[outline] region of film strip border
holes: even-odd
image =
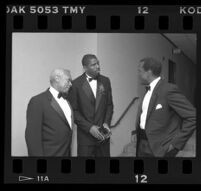
[[[54,26],[56,30],[62,30],[68,32],[69,32],[73,31],[77,29],[75,25],[73,23],[73,16],[62,16],[61,20],[60,21],[60,26],[59,23],[57,28],[52,22],[50,22],[49,17],[44,15],[39,15],[35,20],[35,24],[36,28],[33,29],[34,25],[30,25],[31,29],[43,32],[47,31],[54,30]],[[116,15],[112,15],[108,20],[110,21],[105,25],[105,30],[108,31],[108,30],[114,32],[120,30],[125,21],[122,20],[120,16]],[[137,31],[142,32],[147,30],[147,26],[146,16],[136,16],[133,20],[133,24],[129,26],[127,26],[127,30],[133,30]],[[152,27],[156,29],[161,30],[161,32],[166,32],[171,28],[170,21],[170,17],[166,15],[163,15],[156,18],[156,23]],[[97,25],[97,17],[93,15],[90,15],[85,17],[85,26],[83,26],[82,30],[90,32],[97,30],[99,31],[104,29],[103,28]],[[194,23],[193,16],[184,16],[180,18],[180,29],[183,29],[183,32],[188,32],[194,30],[195,26]],[[20,30],[26,29],[26,20],[25,16],[21,15],[17,15],[13,17],[13,28],[16,32]]]
[[[35,29],[43,31],[44,30],[48,30],[51,24],[51,21],[49,24],[48,20],[48,16],[37,16],[36,26],[37,28]],[[109,29],[114,31],[120,29],[123,21],[121,21],[121,17],[116,15],[110,17],[110,22],[108,23]],[[96,16],[90,15],[86,16],[85,23],[86,23],[85,28],[87,30],[95,30],[100,28],[98,27],[97,26],[97,20]],[[74,26],[73,27],[72,20],[73,20],[72,16],[62,16],[60,28],[61,27],[62,30],[73,30]],[[138,30],[146,30],[145,21],[145,16],[135,16],[133,24],[133,29]],[[182,21],[182,28],[184,31],[193,30],[194,26],[193,20],[193,16],[183,16]],[[165,15],[158,17],[158,29],[161,30],[169,30],[170,26],[169,25],[169,20],[170,22],[169,16]],[[24,27],[24,16],[20,15],[17,15],[13,17],[13,29],[16,30],[22,30]]]
[[[197,158],[158,159],[118,158],[98,158],[94,159],[90,158],[36,158],[11,157],[10,147],[11,129],[6,129],[6,139],[5,164],[4,168],[5,172],[5,183],[15,183],[19,182],[24,183],[129,183],[133,184],[138,183],[199,183],[200,163],[199,140],[197,140]],[[118,32],[139,33],[193,33],[197,33],[198,45],[198,50],[200,50],[200,34],[201,24],[199,15],[183,15],[179,14],[179,6],[149,6],[153,13],[143,15],[136,12],[138,6],[102,6],[98,7],[94,6],[87,6],[88,10],[84,14],[66,15],[60,13],[56,14],[35,14],[31,15],[30,13],[24,14],[7,14],[7,41],[8,45],[7,49],[9,50],[7,62],[11,65],[11,40],[12,32],[105,32],[114,33]],[[10,119],[7,119],[7,125],[10,126]],[[10,108],[8,106],[7,113],[11,113]],[[10,90],[7,90],[10,96]],[[199,138],[200,131],[197,135]],[[198,56],[198,63],[200,59]],[[9,106],[9,101],[7,100]]]
[[[24,7],[16,6],[14,11],[12,13],[12,7],[8,6],[7,11],[7,22],[14,31],[25,31],[23,30],[39,32],[38,31],[44,32],[51,31],[73,32],[77,31],[88,32],[127,32],[148,32],[146,31],[152,32],[156,31],[161,32],[170,32],[168,31],[177,32],[194,32],[199,30],[199,15],[196,15],[196,7],[174,6],[111,6],[99,6],[98,8],[94,6],[32,6],[33,8],[28,9],[28,6],[25,6],[26,9],[19,11]]]
[[[176,160],[172,159],[156,159],[158,160],[150,159],[144,159],[120,158],[116,159],[102,158],[98,158],[94,159],[90,158],[71,158],[54,159],[56,158],[42,159],[25,158],[23,159],[12,159],[12,168],[7,170],[12,172],[12,177],[10,180],[11,182],[32,183],[102,183],[130,183],[134,184],[153,183],[194,183],[198,182],[198,178],[193,180],[189,180],[189,176],[196,172],[195,165],[193,164],[193,160],[185,159]],[[160,176],[160,182],[158,179]]]

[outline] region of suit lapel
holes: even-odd
[[[68,126],[69,124],[67,120],[63,111],[55,99],[49,91],[48,89],[47,92],[49,101],[50,99],[50,104],[52,107],[64,122],[67,123]]]
[[[146,93],[145,91],[144,95],[143,95],[141,100],[140,101],[138,108],[136,120],[136,127],[138,127],[140,122],[140,118],[142,111],[142,105],[144,97]]]
[[[84,73],[83,80],[82,88],[87,97],[90,99],[93,104],[94,104],[95,100],[95,98],[91,88],[85,76],[85,75]]]
[[[69,102],[70,101],[67,101],[69,106],[71,110],[71,126],[73,129],[74,121],[74,115],[73,110]]]
[[[161,84],[161,80],[160,80],[155,87],[152,93],[151,99],[150,100],[148,109],[147,114],[146,123],[148,119],[149,119],[150,115],[152,112],[154,108],[157,98],[157,90]]]
[[[152,94],[149,105],[147,113],[146,122],[149,118],[151,113],[154,108],[155,103],[157,98],[157,93],[156,95],[155,90]]]
[[[64,120],[66,123],[67,121],[63,111],[55,99],[52,97],[51,104],[51,105],[56,112],[58,113],[62,120]]]
[[[97,83],[97,87],[96,98],[95,111],[97,111],[99,105],[102,97],[103,92],[100,91],[100,87],[103,87],[104,88],[103,84],[98,80]]]
[[[83,81],[82,88],[84,92],[89,99],[94,106],[95,104],[95,110],[96,112],[100,104],[103,92],[101,91],[105,91],[103,83],[101,81],[101,76],[99,77],[97,81],[97,85],[96,98],[95,97],[91,88],[86,78],[85,74],[83,74],[82,79],[83,77]],[[103,87],[103,90],[100,91],[100,87]]]

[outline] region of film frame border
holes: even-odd
[[[141,159],[135,158],[122,158],[118,157],[112,158],[95,158],[97,159],[89,158],[47,158],[43,157],[39,159],[32,157],[11,157],[11,153],[5,156],[6,161],[5,162],[5,166],[4,173],[8,175],[11,171],[13,172],[12,168],[13,164],[18,164],[14,166],[15,174],[22,175],[27,169],[30,160],[31,161],[32,167],[36,167],[32,172],[34,176],[40,175],[45,177],[46,173],[54,173],[47,170],[49,166],[57,161],[58,163],[57,170],[49,169],[58,173],[60,178],[61,166],[66,166],[64,172],[62,172],[65,176],[60,183],[76,183],[80,182],[76,180],[78,175],[81,177],[86,176],[87,181],[84,179],[80,181],[83,183],[93,183],[95,179],[99,183],[103,182],[97,179],[103,178],[106,174],[108,179],[104,183],[136,183],[133,178],[132,180],[128,179],[130,177],[134,178],[134,175],[148,175],[148,178],[160,176],[160,181],[163,183],[168,183],[167,179],[175,174],[175,167],[179,167],[178,171],[179,171],[178,175],[183,176],[179,178],[176,176],[178,183],[183,183],[183,181],[189,182],[189,175],[191,179],[191,183],[198,183],[197,175],[199,175],[200,159],[200,154],[199,150],[200,144],[198,139],[196,139],[197,144],[196,146],[197,154],[196,158],[177,158],[175,159],[171,158],[167,159],[167,158],[161,159],[163,158],[149,159],[145,158]],[[111,31],[111,28],[104,28],[103,32],[125,32],[129,30],[129,32],[136,33],[158,33],[159,31],[163,33],[167,32],[171,33],[174,28],[174,33],[197,33],[197,53],[200,49],[200,24],[198,21],[199,15],[186,16],[187,20],[182,22],[181,20],[181,16],[177,16],[179,19],[180,26],[186,22],[189,23],[188,19],[193,21],[192,29],[183,29],[179,28],[177,24],[175,28],[176,21],[171,29],[173,23],[169,24],[170,29],[160,29],[158,24],[154,21],[153,17],[160,19],[159,13],[157,13],[151,18],[145,18],[145,22],[149,23],[149,25],[143,29],[137,30],[134,27],[131,29],[124,25],[120,25],[119,29],[114,29]],[[77,28],[78,31],[73,31],[73,32],[100,32],[99,28],[93,29],[89,29],[84,27],[84,31],[83,28]],[[6,65],[6,80],[7,84],[11,76],[8,66]],[[107,170],[100,172],[99,165],[103,163],[107,165]],[[129,172],[131,176],[124,178],[120,175],[125,175],[126,170],[131,169],[132,166],[132,171],[130,170]],[[15,32],[25,32],[28,28],[24,29],[22,26],[21,29],[14,29],[14,33]],[[120,12],[120,14],[114,14],[109,16],[115,16],[116,18],[120,15],[120,17],[125,19],[124,14]],[[50,31],[60,32],[64,29],[58,31],[58,28],[52,27]],[[158,183],[156,179],[148,180],[148,183]],[[6,106],[10,106],[9,101],[10,96],[6,98]],[[83,18],[80,25],[77,19],[75,24],[83,27]],[[9,136],[7,131],[6,134],[5,141],[8,143],[7,138],[10,137],[11,132]],[[6,95],[11,95],[11,93],[6,85],[6,93],[10,93]],[[162,22],[164,18],[167,22],[167,16],[162,14]],[[147,166],[153,167],[151,166],[155,165],[154,172],[151,172],[152,168],[151,169]],[[74,172],[74,168],[77,173],[80,169],[84,169],[82,173],[81,172],[77,174]],[[12,182],[17,182],[16,177],[9,180]],[[198,64],[201,58],[197,55],[197,62]],[[7,43],[11,43],[11,39],[7,39]],[[23,20],[27,20],[26,16],[23,16]],[[198,119],[196,124],[200,124],[200,120]],[[72,178],[70,182],[68,182],[67,178]],[[38,165],[39,167],[39,172],[36,171]],[[32,32],[33,28],[29,28],[30,32]],[[199,137],[199,131],[197,131],[197,137]],[[41,32],[51,32],[49,31],[42,31],[38,30]],[[66,30],[62,32],[71,32],[65,29]],[[6,124],[9,123],[6,117]],[[47,17],[51,20],[51,15]],[[158,169],[158,166],[162,166],[163,167]],[[86,169],[86,166],[89,166],[89,169]],[[37,21],[35,17],[35,25]],[[10,48],[10,44],[6,49]],[[197,79],[197,87],[199,82]],[[9,151],[7,147],[5,151]],[[120,23],[123,23],[121,18]],[[10,30],[13,29],[10,25]],[[10,143],[6,146],[11,146]],[[67,173],[71,176],[66,176]],[[168,15],[168,19],[170,23],[170,20]],[[47,165],[47,169],[45,169],[46,164]],[[6,171],[7,169],[9,172],[8,174]],[[96,174],[95,171],[99,173],[100,174]],[[11,107],[8,108],[9,112]],[[147,21],[151,21],[151,25],[149,22]],[[9,23],[13,25],[13,22]],[[11,66],[11,60],[10,62],[10,68]],[[13,176],[12,172],[10,175]],[[92,16],[90,14],[87,16]],[[56,17],[61,17],[57,15]],[[199,71],[199,66],[197,66]],[[64,160],[67,161],[60,162]],[[9,62],[7,59],[7,63]],[[176,180],[172,180],[173,182]]]

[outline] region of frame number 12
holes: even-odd
[[[138,11],[138,14],[149,14],[149,10],[148,7],[144,6],[145,7],[137,7]]]
[[[135,179],[136,183],[147,183],[147,175],[135,175]]]

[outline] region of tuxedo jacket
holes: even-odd
[[[86,78],[86,74],[84,73],[73,81],[71,89],[69,93],[69,99],[74,111],[75,122],[77,125],[77,131],[78,145],[96,145],[98,140],[91,135],[89,131],[92,126],[95,125],[102,126],[103,123],[110,125],[111,120],[113,112],[113,106],[111,86],[109,78],[105,77],[106,76],[99,75],[97,82],[97,88],[96,99],[89,84]]]
[[[32,98],[31,99],[28,105],[27,112],[27,124],[25,134],[26,144],[27,142],[28,154],[30,156],[69,156],[70,152],[71,143],[72,135],[72,131],[66,118],[63,111],[57,102],[48,89],[48,90]],[[72,126],[73,124],[73,116],[72,117]],[[73,110],[72,113],[73,114]]]
[[[148,108],[147,116],[146,121],[145,128],[145,132],[147,136],[149,144],[154,156],[158,157],[162,157],[166,154],[170,144],[172,144],[174,148],[181,150],[192,134],[196,127],[196,110],[192,105],[186,98],[179,90],[176,85],[168,83],[167,84],[164,80],[160,80],[155,87],[152,94]],[[139,143],[139,138],[138,131],[140,127],[140,117],[142,110],[142,104],[143,98],[140,103],[136,120],[137,140],[137,150]]]

